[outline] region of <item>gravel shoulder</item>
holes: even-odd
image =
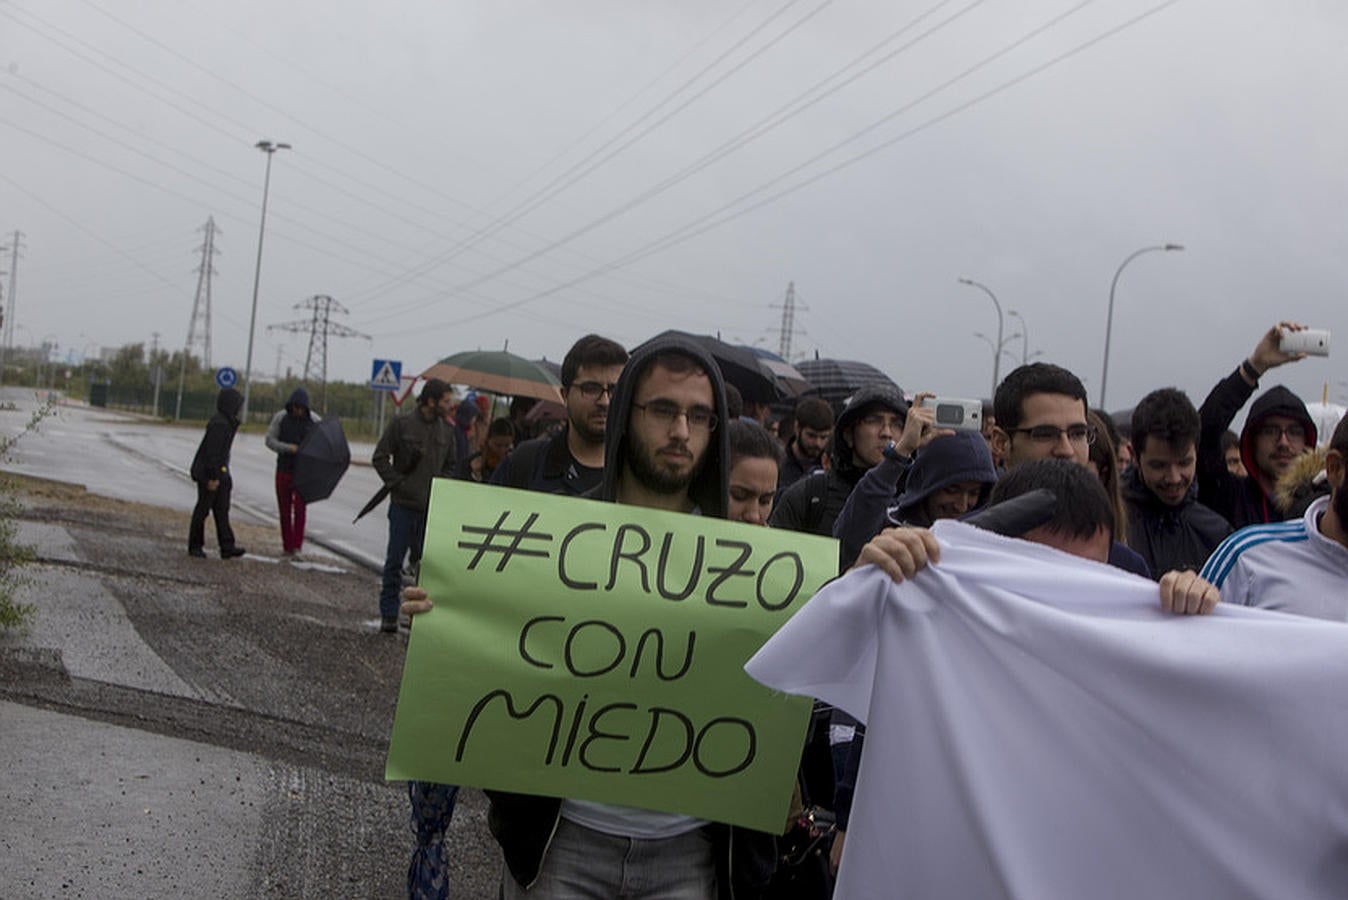
[[[239,560],[193,559],[186,554],[186,516],[181,512],[94,496],[77,485],[14,477],[23,506],[19,535],[39,553],[19,597],[38,606],[33,630],[0,637],[0,720],[0,752],[17,759],[0,799],[4,807],[67,810],[48,821],[7,817],[0,824],[0,855],[16,861],[0,878],[2,896],[275,896],[394,897],[403,895],[410,842],[405,786],[383,782],[383,766],[406,645],[405,635],[383,636],[369,626],[376,613],[377,575],[315,548],[298,563],[280,560],[277,530],[239,521],[234,527],[250,554]],[[448,837],[457,897],[494,897],[500,856],[485,829],[485,799],[465,790]],[[182,804],[177,816],[136,815],[95,800],[128,784],[160,809]],[[100,843],[90,835],[128,829],[126,842]],[[133,756],[147,753],[177,763],[168,767]],[[235,771],[237,797],[220,772]],[[233,804],[242,798],[249,812],[240,819]],[[102,769],[81,763],[102,753]],[[166,866],[165,853],[187,853]],[[189,839],[197,833],[213,851]],[[21,714],[20,706],[49,715]],[[81,815],[80,798],[93,799]]]

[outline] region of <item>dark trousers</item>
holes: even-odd
[[[385,563],[382,573],[380,600],[380,613],[382,619],[393,619],[398,617],[402,590],[402,572],[404,560],[410,557],[411,563],[415,565],[420,562],[425,531],[427,514],[425,510],[418,511],[390,502],[388,509],[389,529]]]
[[[217,489],[213,491],[208,490],[205,482],[197,482],[198,499],[192,514],[189,532],[189,549],[201,549],[204,545],[205,522],[208,514],[213,517],[218,541],[221,551],[235,547],[235,537],[229,522],[229,514],[232,480],[227,473],[223,473]]]

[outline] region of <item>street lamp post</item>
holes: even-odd
[[[1111,284],[1109,299],[1100,391],[1098,402],[1101,409],[1105,408],[1108,366],[1112,333],[1112,319],[1114,306],[1115,290],[1120,276],[1124,269],[1132,260],[1145,253],[1156,251],[1167,252],[1185,250],[1184,246],[1172,243],[1166,243],[1161,245],[1149,246],[1137,250],[1124,259],[1116,271]]]
[[[1028,327],[1024,318],[1018,311],[1008,309],[1007,314],[1019,321],[1021,329],[1022,343],[1021,365],[1026,365],[1029,359],[1028,344]]]
[[[251,367],[253,355],[264,235],[269,188],[270,172],[273,154],[280,149],[291,149],[291,144],[261,140],[254,146],[267,154],[265,171],[258,244],[247,350],[244,373],[244,398],[242,412],[242,420],[246,422],[248,413],[251,381]]]
[[[1001,351],[1004,346],[1004,319],[1002,309],[994,293],[987,287],[980,283],[964,277],[960,277],[957,282],[975,287],[986,293],[993,302],[997,312],[998,324],[996,347],[994,351],[994,362],[991,392],[989,396],[995,396],[996,387],[999,382],[1000,361]]]
[[[1006,346],[1015,340],[1022,337],[1021,333],[1016,332],[1007,336],[1001,345],[996,345],[990,337],[981,332],[973,332],[973,336],[982,340],[989,345],[995,357],[999,357],[1003,355],[1010,357],[1013,366],[1015,362],[1014,354],[1007,350]]]

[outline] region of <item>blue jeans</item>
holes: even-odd
[[[398,618],[402,586],[402,571],[405,558],[410,555],[413,564],[420,562],[426,524],[426,512],[415,510],[390,502],[388,509],[388,541],[379,602],[381,619]]]
[[[408,783],[411,825],[416,837],[408,872],[408,900],[446,900],[449,896],[449,867],[445,844],[445,834],[453,814],[458,787],[437,783],[413,781]]]
[[[714,900],[718,896],[711,838],[701,828],[667,839],[649,840],[608,835],[560,818],[537,880],[526,892],[503,867],[502,900]]]

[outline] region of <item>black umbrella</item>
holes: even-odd
[[[350,465],[350,450],[339,419],[335,416],[322,420],[314,426],[300,445],[296,455],[293,488],[307,504],[328,498]]]
[[[782,398],[782,393],[774,376],[766,370],[752,351],[747,348],[734,346],[708,335],[697,335],[670,329],[651,339],[648,343],[674,337],[698,344],[715,359],[725,381],[735,386],[745,401],[769,403]]]
[[[811,383],[815,393],[838,408],[845,400],[865,385],[877,383],[887,385],[900,392],[899,386],[887,375],[876,367],[862,361],[838,359],[806,359],[795,364],[795,368]]]
[[[417,466],[422,456],[420,449],[414,449],[404,467],[398,471],[397,476],[393,481],[383,484],[357,514],[352,522],[353,525],[379,505],[391,492],[395,488],[404,481]]]

